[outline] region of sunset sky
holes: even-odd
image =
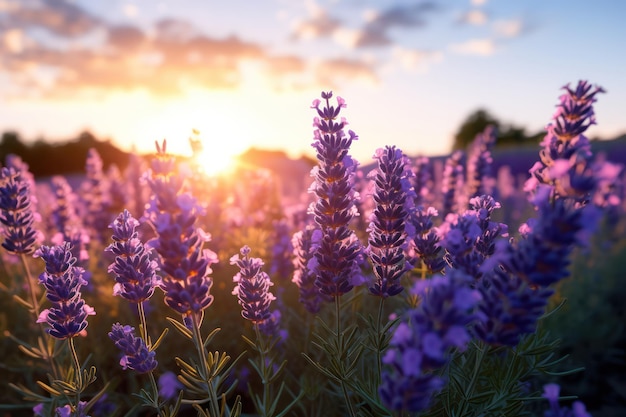
[[[286,150],[290,156],[313,155],[310,103],[324,90],[331,90],[348,102],[344,114],[360,138],[353,146],[351,155],[368,164],[376,148],[395,144],[410,155],[437,155],[449,152],[455,131],[470,113],[482,106],[504,122],[526,127],[530,134],[542,129],[551,117],[562,86],[584,78],[608,91],[599,97],[596,109],[598,124],[588,135],[610,138],[626,132],[626,1],[615,0],[453,0],[400,1],[392,0],[186,0],[170,1],[148,0],[0,0],[0,131],[16,130],[26,139],[68,140],[87,128],[99,138],[110,138],[124,150],[153,151],[155,140],[168,139],[170,150],[189,155],[188,139],[192,129],[199,129],[206,147],[225,154],[241,152],[251,146]]]

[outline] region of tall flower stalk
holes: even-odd
[[[414,199],[413,190],[410,183],[411,172],[407,158],[400,149],[388,146],[377,151],[374,157],[378,162],[378,169],[371,174],[375,184],[375,189],[373,197],[375,205],[368,231],[369,235],[367,254],[372,264],[375,281],[368,289],[372,295],[379,297],[379,307],[375,325],[375,332],[372,336],[373,348],[376,352],[377,380],[380,381],[381,369],[381,355],[387,341],[386,336],[389,325],[381,329],[384,305],[385,299],[399,294],[403,289],[400,280],[403,274],[410,269],[405,256],[407,248],[407,237],[410,232],[411,224],[408,220]]]
[[[159,399],[159,391],[153,372],[157,365],[155,350],[167,332],[163,332],[157,341],[153,344],[148,332],[144,303],[151,298],[155,290],[161,283],[160,278],[157,274],[158,268],[157,262],[151,258],[152,250],[145,247],[139,238],[138,228],[140,223],[125,209],[109,227],[113,230],[112,237],[113,242],[104,250],[115,254],[115,261],[109,265],[108,272],[114,275],[116,283],[113,290],[114,295],[120,296],[136,306],[139,318],[139,337],[134,335],[134,327],[117,323],[113,325],[109,336],[123,353],[120,363],[124,369],[131,369],[140,374],[148,374],[152,391],[150,394],[143,390],[140,396],[146,404],[156,409],[159,416],[174,415],[180,405],[180,398],[175,407],[168,412],[162,405]]]
[[[70,242],[66,242],[62,245],[51,246],[42,246],[35,252],[35,256],[45,261],[45,270],[40,276],[39,280],[46,290],[46,298],[53,305],[41,312],[37,322],[46,323],[49,327],[45,330],[49,335],[57,339],[66,340],[72,361],[72,371],[68,373],[65,381],[53,380],[51,386],[40,384],[52,394],[59,398],[66,397],[72,397],[68,406],[74,411],[81,408],[86,415],[88,410],[103,393],[106,387],[86,405],[81,404],[81,396],[88,386],[96,380],[96,368],[92,366],[89,371],[82,369],[74,341],[77,336],[85,334],[85,330],[88,326],[87,317],[96,314],[94,309],[83,301],[81,287],[87,283],[83,278],[84,269],[74,266],[76,259],[72,254]]]
[[[355,417],[356,413],[348,392],[347,381],[354,370],[354,365],[349,364],[352,355],[359,356],[361,352],[352,349],[356,329],[354,328],[347,333],[341,327],[341,297],[353,289],[353,281],[360,273],[359,263],[362,247],[356,235],[349,227],[349,223],[358,212],[354,202],[358,195],[354,188],[355,171],[358,164],[348,153],[351,143],[359,137],[350,129],[347,133],[343,130],[347,124],[345,118],[338,119],[342,108],[346,107],[345,101],[338,96],[336,106],[331,104],[332,92],[321,92],[322,101],[316,98],[311,106],[318,113],[313,122],[314,130],[314,141],[312,145],[317,152],[318,166],[313,169],[312,174],[315,180],[310,189],[318,199],[309,208],[321,233],[321,239],[316,249],[314,268],[316,275],[316,285],[321,293],[333,298],[335,305],[335,351],[337,367],[331,372],[339,382],[350,415]]]
[[[251,384],[248,385],[257,413],[264,417],[283,415],[296,404],[302,394],[298,395],[291,403],[282,409],[278,409],[279,401],[286,385],[282,382],[277,391],[273,384],[280,375],[287,362],[286,359],[279,364],[274,363],[276,359],[272,351],[278,340],[275,334],[267,332],[265,324],[272,320],[270,306],[275,297],[268,289],[273,285],[268,274],[261,270],[264,264],[260,258],[249,257],[251,250],[247,245],[241,248],[240,253],[231,257],[230,263],[238,267],[239,271],[232,279],[237,284],[233,292],[242,308],[242,316],[253,324],[255,335],[255,342],[244,336],[244,340],[259,354],[257,361],[250,359],[250,363],[260,377],[263,388],[263,393],[261,397],[253,393]]]
[[[194,406],[200,409],[200,403],[208,401],[210,408],[209,415],[216,417],[221,415],[219,399],[221,395],[222,384],[230,369],[227,365],[230,358],[225,354],[212,354],[207,351],[207,344],[219,329],[214,330],[205,341],[202,335],[201,330],[205,309],[211,305],[214,297],[209,293],[213,282],[209,275],[212,271],[211,265],[217,261],[217,256],[213,251],[204,248],[204,243],[210,240],[210,236],[196,225],[198,218],[203,212],[202,207],[187,190],[185,176],[178,172],[176,159],[167,154],[165,140],[161,146],[157,143],[157,153],[152,162],[152,170],[148,179],[152,192],[152,197],[145,214],[157,235],[151,243],[159,255],[160,269],[164,274],[161,287],[165,294],[165,303],[172,309],[181,315],[183,323],[173,320],[169,320],[182,334],[192,340],[196,348],[199,361],[197,366],[192,366],[177,357],[177,362],[184,371],[181,377],[189,390],[195,395],[208,397],[193,400]],[[240,406],[238,399],[235,412]]]

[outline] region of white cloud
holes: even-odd
[[[23,32],[18,29],[12,29],[5,32],[2,39],[3,42],[8,51],[12,53],[21,53],[24,48],[24,39]]]
[[[139,11],[138,7],[135,5],[130,3],[126,3],[125,5],[124,3],[122,10],[123,14],[127,17],[132,18],[136,17],[138,15]]]
[[[487,0],[470,0],[470,3],[474,6],[481,6],[487,3]]]
[[[478,26],[486,24],[488,20],[487,14],[480,10],[475,9],[467,12],[462,15],[459,20],[462,23],[464,23]]]
[[[510,20],[501,20],[494,22],[493,26],[495,33],[499,36],[509,38],[515,37],[520,35],[524,29],[524,25],[521,19],[512,19]]]
[[[475,55],[486,56],[493,55],[496,51],[496,46],[494,40],[485,38],[486,39],[471,39],[467,41],[450,45],[449,49],[453,52],[458,54],[467,55]]]
[[[392,56],[395,61],[399,62],[404,69],[411,70],[415,70],[421,72],[426,72],[431,64],[443,61],[443,51],[434,51],[402,48],[404,47],[393,47]]]

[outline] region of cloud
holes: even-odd
[[[482,6],[486,4],[487,2],[487,0],[470,0],[471,5],[476,6]]]
[[[44,29],[55,35],[65,37],[72,37],[86,34],[90,32],[101,23],[99,19],[85,11],[85,10],[74,4],[63,0],[43,0],[37,1],[31,0],[17,1],[5,0],[5,7],[6,11],[10,17],[9,21],[11,26],[22,28],[37,28]]]
[[[393,60],[399,62],[404,69],[413,71],[426,72],[431,64],[442,61],[444,55],[442,51],[413,49],[408,49],[397,46],[392,51],[392,56]]]
[[[426,1],[403,5],[395,5],[379,12],[371,12],[368,20],[364,27],[360,30],[357,38],[355,42],[355,47],[377,47],[389,45],[393,43],[389,33],[390,29],[397,28],[411,29],[424,27],[427,23],[426,18],[427,14],[438,9],[438,6],[433,2]]]
[[[486,24],[488,20],[488,16],[484,11],[475,9],[464,12],[458,19],[458,22],[462,24],[467,24],[471,25],[480,26]]]
[[[486,56],[493,55],[496,51],[496,44],[494,40],[487,38],[481,39],[471,39],[467,41],[450,45],[450,50],[455,53],[463,55],[473,55]]]
[[[294,30],[292,34],[292,39],[312,39],[332,37],[335,32],[342,27],[342,21],[339,19],[330,15],[327,11],[315,5],[315,6],[308,7],[312,10],[310,11],[311,17],[308,19],[296,22]]]
[[[493,28],[496,35],[500,37],[508,38],[512,38],[517,37],[524,33],[529,29],[527,25],[520,19],[511,19],[509,20],[498,20],[493,23]]]
[[[375,70],[374,64],[370,62],[358,59],[342,58],[335,58],[320,61],[315,69],[316,82],[329,88],[336,88],[336,80],[353,80],[357,79],[376,84],[379,80]]]

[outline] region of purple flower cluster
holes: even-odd
[[[88,326],[87,315],[95,315],[95,310],[82,300],[81,286],[88,284],[83,278],[84,269],[74,266],[76,258],[72,256],[70,243],[66,242],[62,245],[50,246],[42,246],[35,252],[34,256],[39,257],[45,261],[45,270],[39,277],[40,283],[46,288],[46,298],[52,303],[52,307],[42,311],[37,321],[39,323],[45,322],[51,327],[45,330],[52,336],[58,339],[67,339],[79,335]]]
[[[328,296],[321,293],[315,284],[316,278],[315,270],[310,264],[315,262],[314,256],[316,247],[321,239],[321,232],[313,226],[309,224],[305,229],[294,234],[292,242],[294,257],[293,256],[294,271],[292,281],[299,287],[299,300],[304,306],[307,311],[312,314],[319,313],[322,301],[327,301]]]
[[[368,289],[372,294],[385,298],[399,294],[404,289],[400,283],[400,278],[407,270],[405,255],[407,235],[406,227],[412,225],[407,221],[414,198],[409,178],[412,173],[409,166],[408,159],[401,150],[393,147],[378,150],[374,156],[378,161],[378,169],[372,174],[375,184],[375,189],[373,197],[376,205],[373,212],[368,230],[369,234],[367,253],[372,263],[376,282]]]
[[[156,353],[148,348],[143,339],[134,335],[134,328],[127,325],[122,326],[121,324],[115,323],[108,335],[112,339],[115,344],[124,354],[120,360],[120,365],[125,369],[131,369],[141,374],[153,371],[158,364],[155,358]]]
[[[463,204],[462,202],[464,197],[462,196],[464,184],[464,172],[463,161],[465,154],[461,151],[456,151],[446,159],[443,173],[442,184],[443,201],[442,205],[443,215],[445,216],[450,213],[458,213],[462,208]]]
[[[597,223],[598,209],[589,203],[599,180],[591,164],[591,154],[589,142],[583,134],[587,127],[595,122],[592,105],[601,88],[593,88],[582,80],[574,91],[565,86],[566,94],[562,95],[553,123],[549,125],[540,155],[541,159],[530,171],[532,175],[525,188],[530,191],[537,215],[521,227],[522,237],[518,242],[503,242],[496,245],[492,261],[482,267],[485,276],[479,287],[486,302],[480,307],[487,320],[477,326],[476,332],[483,340],[493,344],[516,345],[523,335],[534,331],[538,319],[544,313],[548,298],[553,293],[549,286],[568,276],[569,257],[576,245],[584,244]]]
[[[497,130],[495,126],[489,125],[482,133],[478,134],[472,143],[469,152],[467,164],[467,178],[468,198],[477,197],[483,195],[489,195],[492,193],[494,181],[492,170],[492,150],[495,144],[497,137]]]
[[[408,311],[395,330],[383,360],[384,365],[379,393],[385,405],[391,409],[412,412],[417,412],[427,409],[433,396],[445,385],[445,379],[434,372],[448,362],[450,349],[454,348],[464,351],[471,338],[467,325],[480,317],[474,312],[481,299],[480,292],[471,288],[474,279],[460,271],[450,269],[445,276],[439,275],[429,279],[418,281],[412,292],[423,300],[417,308]]]
[[[590,194],[596,185],[596,181],[591,164],[592,155],[589,141],[583,133],[591,125],[595,124],[595,118],[593,104],[596,100],[595,95],[605,91],[599,87],[593,87],[585,81],[580,81],[574,91],[567,86],[563,87],[565,93],[560,97],[560,101],[552,123],[547,126],[547,133],[542,143],[543,148],[540,153],[540,161],[535,164],[530,171],[531,176],[525,187],[527,191],[535,191],[540,184],[551,185],[553,197],[566,197],[581,203],[587,203]]]
[[[237,254],[231,257],[230,261],[231,265],[237,265],[240,270],[232,279],[237,284],[232,295],[237,295],[239,304],[242,306],[242,316],[255,324],[259,324],[269,319],[271,315],[270,308],[270,304],[275,298],[269,291],[269,287],[273,285],[267,273],[260,270],[264,264],[260,258],[253,258],[249,256],[251,249],[247,246],[243,246],[240,251],[242,257]]]
[[[574,402],[571,409],[560,407],[558,403],[560,390],[559,384],[546,384],[544,387],[544,392],[542,396],[548,400],[550,408],[544,412],[544,417],[591,417],[591,414],[588,413],[584,404],[578,400]]]
[[[500,208],[500,204],[487,194],[470,199],[470,208],[461,214],[449,214],[441,228],[442,238],[441,246],[446,250],[444,258],[450,267],[461,270],[478,280],[482,276],[481,267],[485,260],[495,252],[495,242],[498,237],[508,236],[508,226],[491,220],[494,209]]]
[[[437,210],[432,207],[426,209],[419,207],[412,212],[409,220],[414,228],[413,245],[414,254],[419,258],[412,262],[423,262],[426,267],[431,274],[437,273],[443,270],[446,264],[443,258],[444,254],[444,250],[441,244],[441,237],[434,225],[432,218],[438,216]]]
[[[55,196],[55,203],[51,213],[52,226],[59,232],[51,239],[54,244],[61,244],[65,241],[71,242],[73,254],[79,262],[87,260],[89,256],[87,248],[89,241],[89,234],[82,228],[82,223],[77,214],[77,205],[76,196],[65,177],[61,176],[54,176],[51,181],[52,190]]]
[[[103,162],[99,154],[95,148],[89,148],[85,165],[86,175],[86,180],[84,184],[83,197],[86,212],[85,221],[86,226],[92,230],[93,236],[101,240],[104,238],[102,233],[106,228],[109,222],[109,217],[108,208],[110,204],[106,179],[103,172]]]
[[[0,222],[4,239],[2,246],[9,252],[15,254],[29,254],[33,252],[39,234],[33,226],[34,220],[33,211],[31,207],[31,197],[29,183],[22,179],[21,174],[13,169],[4,167],[0,173]]]
[[[160,269],[167,274],[162,279],[162,288],[165,293],[165,303],[186,318],[193,314],[199,314],[212,303],[213,297],[210,293],[212,279],[208,276],[212,271],[210,266],[217,261],[217,254],[207,249],[203,249],[204,244],[211,237],[196,226],[197,218],[202,212],[202,208],[197,202],[185,189],[185,176],[176,171],[176,160],[166,153],[166,142],[162,147],[157,144],[157,154],[152,163],[152,172],[148,179],[153,195],[145,215],[159,236],[151,242],[160,256]]]
[[[108,267],[108,272],[115,275],[114,295],[118,295],[133,303],[140,303],[148,299],[153,295],[155,288],[160,285],[160,278],[156,273],[158,266],[157,262],[151,259],[151,249],[146,249],[138,237],[137,227],[141,224],[125,209],[110,226],[113,231],[112,238],[113,242],[104,250],[111,252],[115,255],[115,261]]]
[[[312,170],[315,180],[310,189],[316,195],[317,200],[310,209],[322,233],[322,237],[315,254],[316,261],[316,285],[322,293],[334,297],[342,296],[353,288],[353,281],[359,273],[358,262],[362,249],[357,237],[347,225],[357,213],[354,201],[358,197],[354,187],[354,175],[358,164],[348,153],[352,141],[357,139],[356,134],[350,130],[347,136],[344,131],[346,120],[336,121],[342,108],[346,107],[345,101],[338,96],[336,107],[331,105],[332,92],[323,92],[321,96],[325,103],[324,107],[320,108],[321,100],[315,99],[311,108],[316,109],[318,116],[314,118],[314,141],[312,145],[316,150],[319,165]]]
[[[432,196],[432,188],[433,184],[431,172],[432,168],[430,159],[422,156],[414,159],[413,166],[414,175],[412,177],[414,192],[414,206],[416,207],[425,206],[431,202]]]

